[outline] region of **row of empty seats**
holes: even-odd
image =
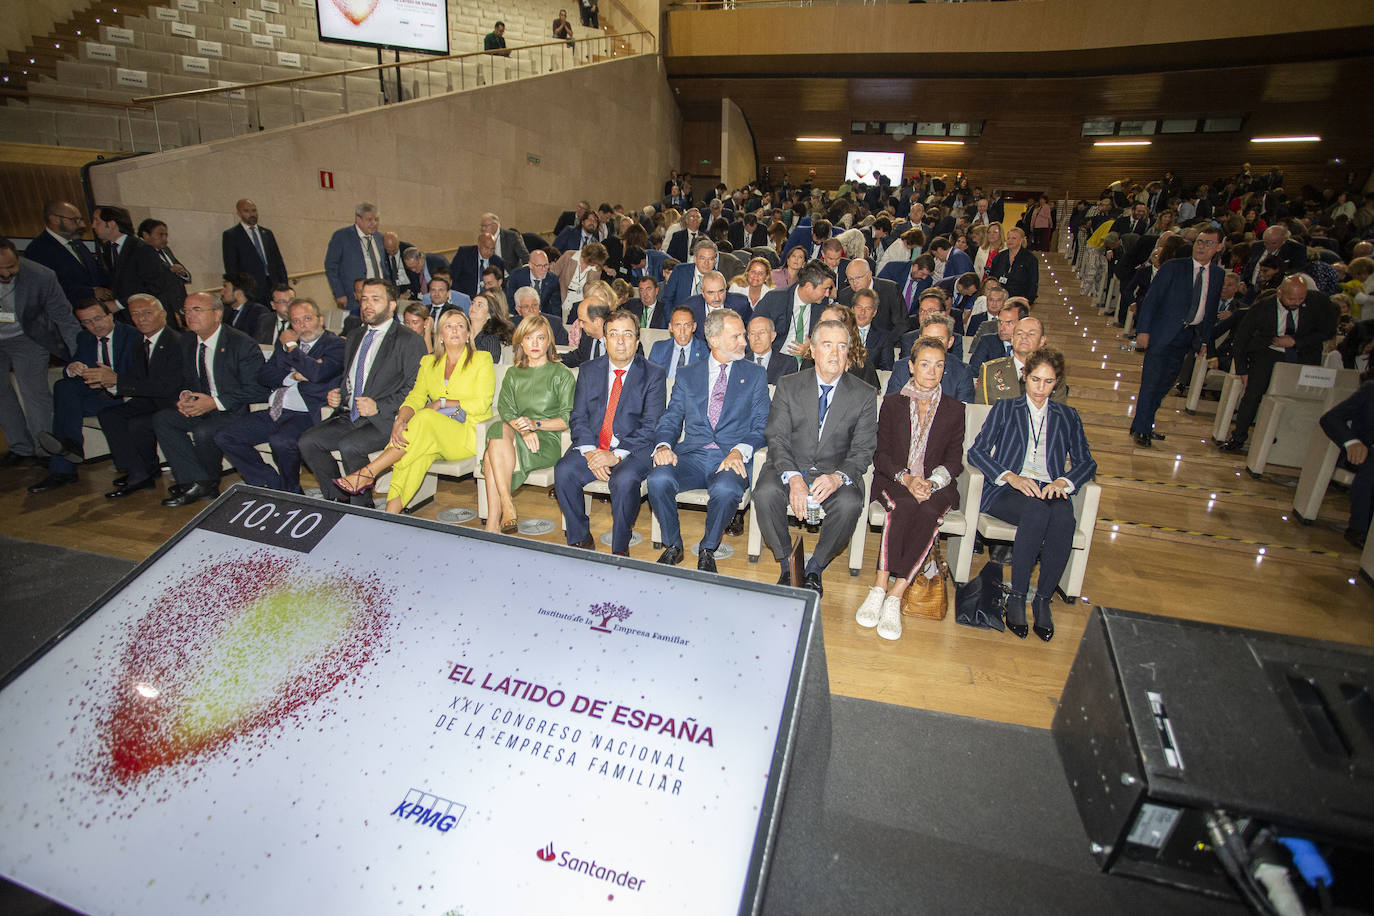
[[[149,7],[143,14],[122,14],[120,24],[100,23],[98,35],[83,37],[70,58],[57,61],[57,76],[31,81],[29,101],[11,100],[0,123],[0,140],[145,152],[186,145],[377,107],[385,101],[378,78],[372,73],[252,90],[238,98],[215,96],[161,103],[155,112],[87,105],[44,96],[124,102],[140,97],[322,73],[377,64],[377,50],[318,41],[313,1],[307,0],[256,0],[256,6],[225,7],[196,0],[179,0],[174,4]],[[498,17],[506,22],[507,44],[516,45],[548,41],[553,12],[531,7],[500,11],[480,6],[449,9],[451,52],[476,51]],[[517,57],[510,60],[446,62],[402,71],[406,97],[418,97],[532,75],[536,61]],[[540,72],[566,65],[562,54],[548,54],[537,61]]]

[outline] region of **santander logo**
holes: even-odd
[[[551,841],[547,846],[536,851],[536,855],[541,861],[548,862],[552,862],[556,857],[553,845]]]

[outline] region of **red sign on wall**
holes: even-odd
[[[321,170],[319,173],[320,185],[322,189],[330,190],[334,189],[334,179],[332,171]]]

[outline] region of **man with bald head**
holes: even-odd
[[[511,271],[506,284],[506,293],[508,301],[513,301],[516,291],[525,287],[531,288],[539,295],[539,310],[550,316],[551,323],[558,327],[562,325],[562,302],[560,285],[558,277],[550,273],[550,264],[548,255],[544,250],[536,250],[528,254],[526,264]]]
[[[458,247],[450,264],[450,271],[453,289],[471,297],[481,291],[482,272],[492,265],[502,268],[503,276],[506,272],[506,264],[500,256],[496,254],[496,240],[490,233],[480,232],[477,237],[477,244]]]
[[[1261,245],[1252,247],[1251,255],[1241,275],[1249,290],[1256,290],[1260,287],[1259,266],[1264,257],[1273,254],[1285,263],[1285,273],[1302,270],[1306,264],[1306,250],[1303,245],[1289,238],[1289,231],[1281,225],[1273,225],[1265,229],[1261,236]]]
[[[43,210],[45,230],[33,239],[22,253],[25,259],[44,266],[53,271],[66,299],[72,303],[92,298],[103,301],[113,300],[108,272],[97,256],[85,244],[82,239],[86,225],[84,215],[72,204],[65,201],[48,201]]]
[[[1236,412],[1234,430],[1230,438],[1220,446],[1223,451],[1235,452],[1245,449],[1250,425],[1254,420],[1269,383],[1275,363],[1285,362],[1316,366],[1321,364],[1325,342],[1336,334],[1339,313],[1326,295],[1314,290],[1309,291],[1301,276],[1293,275],[1283,280],[1276,292],[1263,295],[1252,305],[1236,329],[1233,351],[1235,371],[1244,381],[1245,389]]]
[[[980,367],[975,384],[975,402],[990,405],[1001,398],[1018,397],[1025,395],[1025,364],[1033,352],[1046,344],[1047,340],[1041,320],[1033,315],[1016,320],[1010,335],[1011,352],[1008,356],[986,360]],[[1051,395],[1051,399],[1060,403],[1067,403],[1068,387],[1065,378],[1061,377]]]
[[[289,280],[288,271],[274,235],[270,229],[259,225],[259,214],[256,204],[250,199],[244,198],[236,202],[238,222],[222,233],[222,250],[224,273],[246,273],[254,279],[258,290],[268,290]]]

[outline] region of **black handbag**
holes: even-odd
[[[1004,564],[990,560],[982,568],[977,576],[956,588],[955,603],[955,618],[957,623],[981,629],[994,629],[1001,632],[1005,629],[1002,613],[1009,587],[1003,583]]]

